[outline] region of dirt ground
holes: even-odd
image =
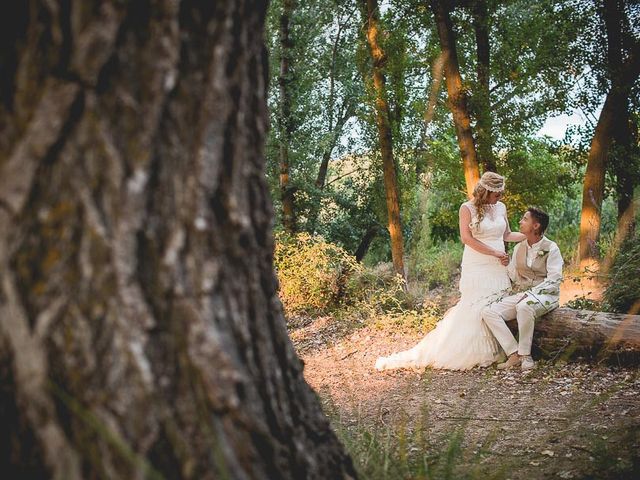
[[[305,378],[319,394],[325,406],[330,405],[333,422],[346,431],[370,430],[389,433],[391,442],[398,442],[409,456],[421,456],[434,464],[443,454],[456,456],[453,471],[444,471],[448,478],[544,479],[549,478],[640,478],[640,376],[638,368],[620,368],[576,362],[562,364],[539,361],[533,371],[499,371],[492,367],[461,372],[430,370],[408,370],[379,373],[373,367],[376,357],[412,346],[421,337],[365,324],[346,324],[328,316],[315,319],[299,319],[290,323],[290,333],[298,352],[305,364]]]

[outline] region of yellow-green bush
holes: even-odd
[[[346,286],[348,302],[367,315],[372,316],[388,312],[401,312],[413,307],[412,300],[405,290],[405,283],[401,276],[395,273],[391,263],[381,263],[374,267],[362,268],[349,277]]]
[[[337,245],[327,242],[321,237],[302,233],[292,237],[282,234],[277,234],[276,239],[274,263],[279,282],[279,295],[287,314],[293,314],[325,311],[337,304],[343,291],[346,273],[360,270],[361,266],[356,262],[355,258]]]
[[[462,258],[463,245],[459,242],[447,241],[432,245],[422,251],[414,251],[414,257],[416,277],[426,283],[429,289],[442,285],[446,285],[450,283],[454,275],[459,269]]]

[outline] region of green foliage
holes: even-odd
[[[529,136],[539,128],[550,113],[561,113],[569,107],[571,100],[570,95],[575,86],[576,77],[581,73],[587,61],[577,48],[583,28],[590,20],[591,9],[579,8],[570,2],[554,0],[544,0],[533,2],[525,0],[518,0],[510,2],[500,2],[494,10],[491,21],[493,28],[491,32],[492,58],[500,61],[491,61],[492,79],[496,84],[492,91],[492,113],[499,147],[509,148],[515,146],[525,136]]]
[[[579,296],[575,298],[566,302],[564,306],[568,308],[579,310],[602,311],[602,303],[594,299],[589,298],[584,296]]]
[[[337,315],[348,317],[356,316],[364,320],[371,321],[374,326],[383,329],[391,329],[395,332],[419,333],[423,334],[431,330],[441,318],[443,313],[441,306],[435,302],[423,299],[421,295],[408,290],[404,281],[401,277],[393,272],[392,263],[382,263],[373,268],[365,268],[357,271],[348,278],[344,302],[344,309]]]
[[[626,313],[633,311],[638,315],[640,308],[640,233],[636,232],[636,234],[625,240],[621,245],[610,268],[608,284],[604,293],[604,309],[608,311]]]
[[[279,295],[285,311],[289,315],[308,312],[321,312],[336,306],[341,296],[344,281],[348,272],[356,272],[361,268],[352,256],[338,246],[327,242],[320,237],[314,237],[307,234],[299,234],[292,238],[280,233],[276,238],[276,244],[274,256],[274,264],[279,282]]]
[[[417,258],[415,260],[415,274],[417,278],[425,282],[429,289],[439,286],[450,284],[454,275],[459,271],[459,267],[461,263],[463,247],[461,243],[453,241],[446,241],[446,242],[435,244],[431,246],[426,250],[422,252],[414,252]]]
[[[399,327],[421,331],[429,330],[440,318],[442,313],[437,305],[429,302],[423,302],[407,291],[404,280],[393,272],[392,264],[381,264],[373,268],[365,268],[342,248],[326,241],[321,237],[304,233],[291,237],[279,232],[276,236],[274,263],[279,282],[279,296],[287,315],[322,313],[332,311],[337,317],[356,314],[363,319],[376,319],[381,323],[390,322]]]
[[[499,161],[500,172],[507,178],[507,193],[504,200],[512,220],[519,219],[530,205],[536,205],[548,211],[567,195],[559,186],[562,184],[561,179],[569,168],[563,161],[562,157],[553,153],[553,146],[542,140],[530,140],[519,148],[508,151]]]
[[[373,268],[362,269],[352,275],[347,282],[347,290],[349,294],[350,303],[356,306],[359,311],[370,317],[387,312],[397,313],[402,312],[412,307],[410,299],[404,291],[404,281],[401,276],[394,273],[392,265],[383,263]]]
[[[512,230],[528,205],[537,205],[549,211],[552,220],[547,235],[558,243],[567,265],[576,258],[584,171],[595,122],[568,132],[563,146],[534,134],[548,117],[578,108],[593,117],[601,106],[603,95],[610,87],[606,61],[606,36],[599,8],[594,2],[557,0],[488,2],[488,29],[491,54],[490,73],[490,114],[498,172],[508,177],[506,201]],[[291,90],[292,130],[289,143],[290,175],[299,230],[322,237],[344,251],[354,253],[368,230],[377,227],[380,233],[373,240],[363,263],[370,267],[390,260],[386,205],[370,75],[372,63],[364,36],[362,13],[353,2],[312,0],[295,4],[291,22]],[[435,75],[432,67],[441,50],[429,2],[409,1],[381,3],[381,43],[388,56],[384,66],[406,254],[409,276],[431,288],[450,283],[459,266],[458,207],[466,198],[464,175],[444,84],[436,91],[433,116],[424,119]],[[270,5],[266,33],[270,62],[268,102],[272,126],[266,144],[266,177],[275,206],[277,231],[280,227],[279,152],[281,142],[278,79],[280,52],[278,32],[282,0],[274,0]],[[476,42],[472,10],[460,5],[452,10],[464,89],[469,93],[472,127],[477,136],[477,119],[482,106],[478,94]],[[391,284],[379,285],[360,279],[373,290],[360,298],[344,290],[340,299],[335,298],[335,285],[327,288],[321,309],[331,308],[338,303],[354,304],[367,297],[385,316],[395,309],[407,316],[415,302]],[[616,178],[609,171],[602,210],[601,251],[609,249],[616,224]],[[624,161],[630,176],[639,155],[612,149],[610,165]],[[632,120],[637,126],[640,82],[635,82],[629,104]],[[321,188],[315,184],[322,158],[330,158],[326,183]],[[639,30],[630,22],[622,26],[626,33],[637,39]],[[630,9],[625,14],[633,21],[639,13]],[[383,299],[382,288],[389,288],[391,298]],[[294,290],[305,291],[301,282]],[[392,307],[395,300],[404,306]]]

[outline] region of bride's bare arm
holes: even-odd
[[[509,222],[506,213],[505,218],[506,226],[505,231],[503,236],[503,240],[507,242],[520,242],[526,239],[526,237],[523,233],[517,232],[512,232],[510,228]]]
[[[459,212],[459,225],[460,235],[462,243],[479,252],[488,255],[494,256],[500,259],[507,257],[505,253],[495,249],[474,238],[472,235],[470,227],[471,219],[471,212],[466,206],[461,205]]]

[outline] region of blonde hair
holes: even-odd
[[[487,171],[483,174],[473,191],[473,198],[472,202],[477,212],[477,223],[481,222],[484,217],[485,212],[484,208],[487,203],[490,193],[504,190],[505,181],[504,177],[494,172]]]

